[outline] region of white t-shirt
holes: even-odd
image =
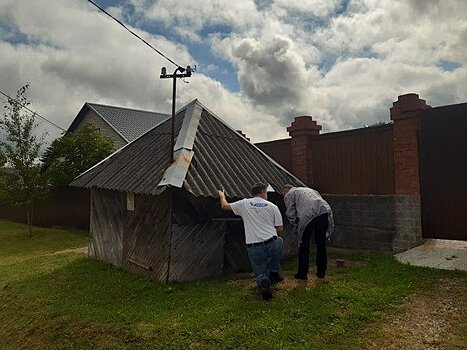
[[[254,197],[252,198],[244,199],[230,204],[231,209],[233,210],[234,214],[241,216],[243,220],[245,230],[246,244],[261,242],[269,239],[277,235],[276,226],[281,226],[283,225],[281,213],[276,205],[260,197]]]

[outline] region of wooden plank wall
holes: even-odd
[[[247,272],[251,271],[251,267],[246,247],[243,221],[241,219],[236,221],[226,221],[225,247],[224,248],[224,272],[228,273],[241,272]]]
[[[395,194],[393,145],[393,124],[377,127],[373,127],[348,131],[324,134],[311,140],[311,167],[308,175],[309,185],[322,193],[343,194]]]
[[[195,280],[207,277],[216,276],[222,274],[223,270],[224,256],[224,240],[225,224],[221,221],[210,221],[204,224],[172,224],[172,235],[171,252],[169,272],[169,281],[184,281]]]
[[[189,281],[219,275],[225,273],[252,271],[246,249],[243,222],[232,218],[206,219],[200,223],[199,218],[188,214],[196,213],[196,207],[211,207],[213,198],[204,198],[205,203],[198,202],[195,206],[184,198],[171,191],[165,191],[161,196],[151,196],[135,195],[135,203],[134,212],[126,209],[126,194],[121,192],[100,190],[92,190],[91,223],[89,253],[91,257],[122,267],[130,272],[145,276],[156,281]],[[295,253],[297,248],[296,237],[287,227],[284,238],[284,256]],[[176,200],[184,200],[174,207],[174,215],[172,216],[171,208],[172,194]],[[176,218],[183,222],[175,222]]]
[[[99,260],[107,262],[117,266],[121,266],[123,254],[123,217],[126,203],[125,198],[125,194],[120,192],[114,191],[98,190],[92,189],[91,194],[90,233],[89,248],[89,256]]]
[[[123,267],[127,270],[134,273],[145,276],[156,281],[166,281],[168,268],[170,231],[171,219],[171,196],[170,191],[166,191],[159,196],[153,196],[135,195],[135,211],[126,211],[126,216],[124,228],[124,262]]]

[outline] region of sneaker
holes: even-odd
[[[262,300],[267,301],[271,299],[272,299],[272,294],[270,289],[271,283],[269,279],[268,278],[264,278],[260,283],[261,293]]]
[[[320,279],[324,279],[325,277],[325,275],[323,274],[317,274],[316,276]]]
[[[270,275],[270,279],[271,285],[274,285],[283,281],[284,279],[284,277],[278,272],[272,272],[271,270]]]
[[[295,279],[302,280],[308,280],[308,277],[305,275],[299,275],[297,272],[294,276]]]

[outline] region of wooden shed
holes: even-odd
[[[217,189],[223,186],[230,201],[250,197],[251,184],[260,181],[270,184],[269,199],[284,209],[280,189],[285,182],[303,187],[301,182],[195,99],[175,115],[175,131],[176,139],[173,162],[169,162],[171,119],[164,121],[75,179],[71,186],[91,188],[91,203],[89,256],[107,262],[157,281],[188,281],[229,272],[251,271],[245,245],[242,219],[220,209]],[[286,228],[284,235],[284,254],[296,252],[297,246],[296,237]]]

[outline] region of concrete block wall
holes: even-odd
[[[336,195],[328,194],[323,196],[333,210],[335,225],[335,231],[330,245],[335,247],[357,249],[366,249],[378,251],[392,251],[397,252],[409,249],[422,243],[422,238],[420,212],[420,203],[417,196],[397,195]]]
[[[395,235],[393,239],[393,252],[401,252],[410,249],[423,243],[425,241],[422,237],[421,214],[420,196],[414,195],[396,195],[394,199],[394,207],[395,219],[394,223],[395,229]]]

